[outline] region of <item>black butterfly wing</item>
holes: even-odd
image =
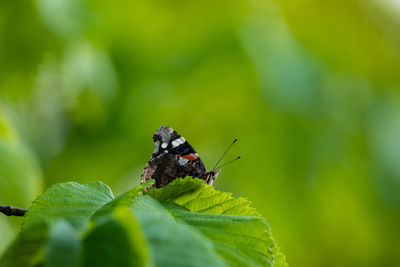
[[[164,186],[177,178],[189,176],[203,178],[206,170],[200,158],[195,150],[184,138],[171,128],[166,126],[161,126],[154,135],[153,139],[155,143],[155,150],[150,161],[147,163],[142,175],[141,183],[143,183],[150,179],[156,179],[155,187],[159,188]]]

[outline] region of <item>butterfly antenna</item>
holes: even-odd
[[[220,169],[220,168],[229,164],[241,158],[241,156],[238,156],[238,157],[221,165],[222,166],[215,167],[219,169]]]
[[[215,165],[216,166],[212,169],[214,170],[216,169],[219,163],[224,157],[231,148],[233,145],[238,139],[239,138],[235,138],[234,140],[222,155],[219,159]]]

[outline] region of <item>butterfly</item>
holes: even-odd
[[[161,126],[153,136],[153,140],[155,143],[155,149],[149,162],[147,163],[141,176],[141,183],[144,183],[150,179],[155,179],[155,188],[161,188],[173,181],[174,179],[189,176],[196,177],[204,180],[206,184],[214,186],[214,182],[221,170],[217,170],[217,166],[220,161],[225,155],[233,144],[238,140],[236,138],[218,161],[215,167],[211,170],[207,170],[195,149],[188,143],[184,137],[179,134],[173,129],[167,126]],[[234,160],[241,158],[239,157]]]

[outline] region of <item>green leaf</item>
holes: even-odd
[[[66,183],[57,184],[49,188],[33,202],[32,206],[26,214],[23,224],[23,230],[32,224],[34,224],[38,221],[54,222],[58,219],[64,219],[73,225],[76,229],[80,229],[84,227],[91,216],[102,206],[113,199],[113,195],[108,186],[100,182],[96,182],[83,185],[73,182],[68,182]]]
[[[252,203],[245,198],[233,197],[231,193],[217,191],[210,185],[204,185],[204,180],[196,178],[187,177],[183,179],[176,179],[166,187],[159,189],[152,188],[148,192],[149,195],[160,202],[167,202],[171,201],[191,211],[212,214],[238,215],[249,216],[255,216],[259,217],[261,216],[255,209],[250,206]]]
[[[272,265],[275,267],[287,267],[289,266],[287,262],[286,263],[286,258],[284,254],[281,252],[280,247],[276,246],[273,249],[274,264]]]
[[[147,245],[142,233],[141,227],[134,216],[131,209],[124,207],[116,207],[111,214],[97,218],[93,225],[92,229],[88,233],[83,242],[84,249],[83,256],[83,266],[107,267],[112,266],[146,266],[148,259],[148,254]]]
[[[235,266],[272,266],[278,257],[278,253],[275,257],[273,250],[276,246],[271,236],[270,229],[266,222],[255,209],[250,206],[251,202],[244,198],[235,198],[229,193],[221,192],[214,190],[212,186],[205,185],[203,180],[188,177],[183,179],[177,179],[165,187],[160,189],[152,189],[148,191],[149,195],[162,203],[175,218],[184,222],[194,227],[208,239],[212,241],[220,256]]]
[[[63,220],[59,220],[52,225],[50,231],[50,236],[46,248],[46,252],[45,267],[73,267],[78,265],[78,263],[81,247],[81,242],[77,235],[76,231],[67,221]]]
[[[151,184],[151,180],[148,184],[135,188],[118,198],[117,202],[113,202],[112,194],[107,186],[99,182],[86,185],[80,185],[76,183],[67,183],[54,185],[37,198],[25,216],[24,228],[15,244],[8,251],[0,262],[0,266],[33,266],[41,264],[48,266],[77,266],[80,262],[85,266],[146,266],[148,259],[147,245],[138,222],[129,206],[133,200],[146,186]],[[89,219],[96,210],[101,210],[98,216],[94,216],[94,221],[89,225]],[[76,230],[81,230],[80,235]],[[107,206],[106,202],[111,204]]]
[[[164,207],[158,202],[147,196],[137,197],[133,206],[135,213],[139,220],[151,249],[151,253],[155,266],[225,266],[226,264],[217,254],[213,245],[210,241],[185,223],[178,223]]]
[[[92,217],[94,219],[109,213],[113,211],[115,208],[120,207],[127,207],[131,206],[133,202],[135,197],[139,195],[144,189],[154,184],[155,180],[151,179],[147,181],[147,182],[136,187],[110,201],[104,205],[99,209],[96,212]]]
[[[81,245],[80,240],[76,231],[67,221],[61,219],[54,222],[50,225],[43,221],[30,224],[24,231],[20,233],[16,241],[8,249],[0,260],[0,266],[4,267],[37,266],[44,264],[44,266],[53,267],[51,266],[62,267],[77,266],[79,258]]]
[[[264,219],[258,217],[250,216],[225,215],[215,214],[206,214],[187,211],[177,206],[167,205],[168,209],[174,217],[187,223],[193,226],[209,239],[213,241],[218,252],[227,260],[234,265],[251,266],[255,266],[259,265],[266,266],[271,265],[273,259],[271,250],[274,244],[270,236],[269,228]]]
[[[235,198],[230,194],[217,191],[198,179],[187,178],[175,180],[169,185],[161,189],[150,189],[147,195],[140,195],[143,190],[154,181],[137,187],[114,199],[111,192],[107,186],[99,182],[82,185],[73,182],[54,185],[37,198],[25,216],[24,226],[17,240],[0,261],[0,266],[32,266],[40,264],[47,266],[183,266],[275,266],[283,267],[287,266],[285,259],[272,239],[269,227],[263,218],[250,206],[250,202],[243,198]]]
[[[0,267],[5,267],[36,266],[43,261],[44,257],[44,252],[45,248],[49,235],[49,231],[48,227],[46,223],[42,222],[43,223],[31,224],[26,230],[24,234],[20,233],[18,237],[6,251],[2,256],[0,260]]]

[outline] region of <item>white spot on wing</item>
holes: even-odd
[[[178,140],[177,142],[178,139],[172,141],[172,146],[175,147],[179,146],[181,144]]]
[[[161,145],[161,147],[165,149],[166,147],[167,149],[168,143],[164,142],[163,142]]]
[[[186,141],[183,137],[179,137],[181,138],[178,138],[172,141],[173,148],[174,147],[176,147],[180,145],[185,143]]]
[[[155,145],[155,149],[154,153],[158,153],[159,149],[159,143],[161,142],[157,141]]]

